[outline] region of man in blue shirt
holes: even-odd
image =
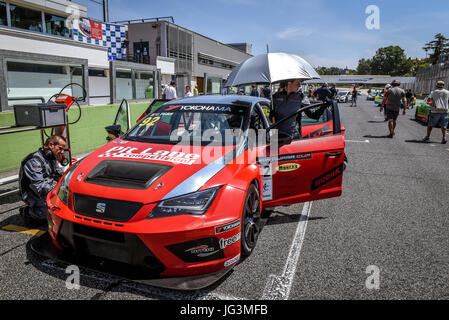
[[[316,91],[315,95],[318,97],[318,100],[323,101],[327,101],[327,98],[332,99],[333,99],[333,95],[331,91],[328,87],[328,85],[329,84],[325,83]]]

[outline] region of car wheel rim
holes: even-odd
[[[245,213],[244,236],[244,240],[248,248],[254,248],[260,231],[259,223],[260,217],[260,203],[259,194],[254,186],[251,190],[249,195],[245,204]]]

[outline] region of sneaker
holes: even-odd
[[[388,136],[388,138],[393,138],[394,137],[394,133],[390,133]]]
[[[430,137],[427,136],[423,138],[422,141],[425,142],[429,142],[430,141]]]
[[[443,138],[441,144],[446,144],[447,143],[447,139]]]

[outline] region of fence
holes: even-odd
[[[449,84],[449,62],[446,61],[418,71],[413,88],[414,92],[418,94],[422,94],[426,95],[436,88],[437,81],[443,80],[447,84]]]

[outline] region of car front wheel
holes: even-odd
[[[259,192],[258,188],[256,183],[252,183],[248,189],[246,196],[242,214],[241,230],[241,252],[243,257],[249,256],[255,248],[257,240],[261,230],[261,206]]]

